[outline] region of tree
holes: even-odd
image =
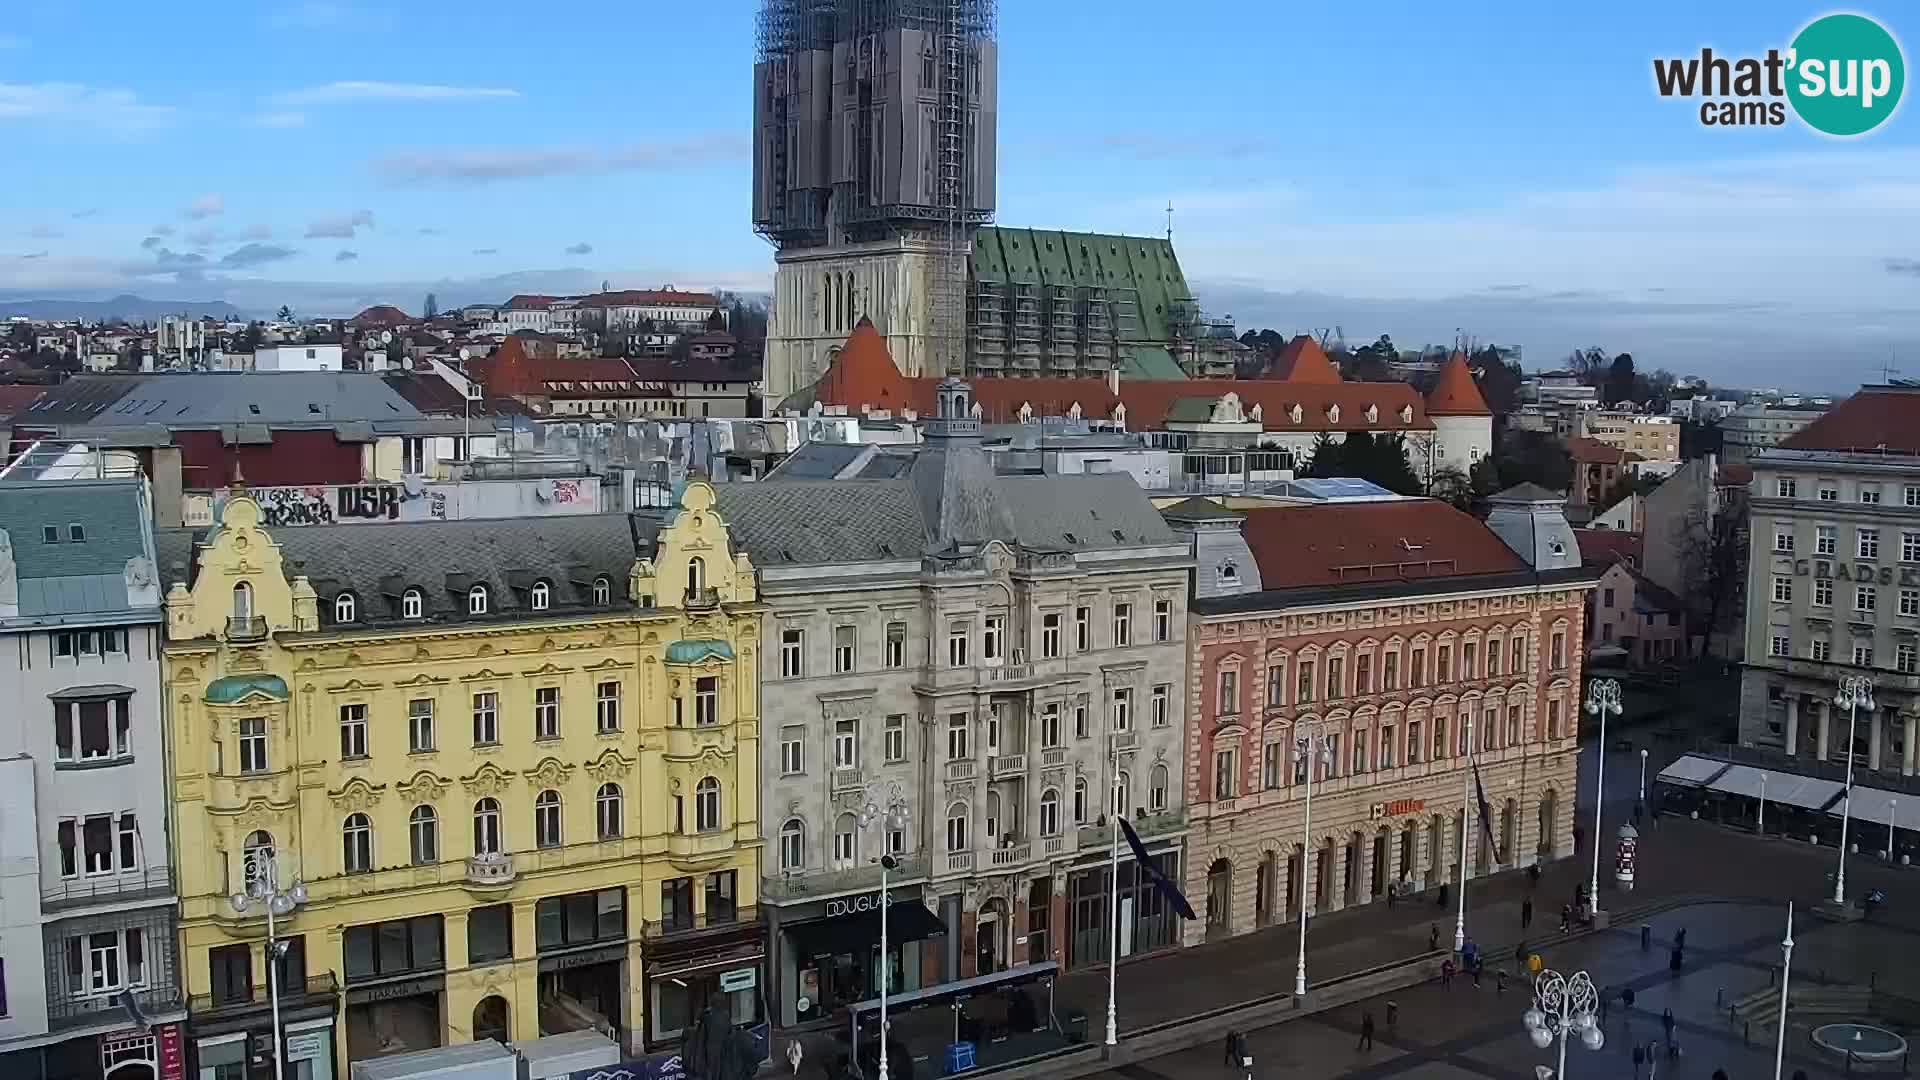
[[[1604,350],[1596,345],[1583,350],[1577,350],[1569,356],[1567,366],[1583,384],[1597,387],[1602,386],[1609,363],[1608,358]]]
[[[264,331],[261,323],[257,320],[248,323],[246,329],[241,336],[240,342],[243,351],[252,352],[260,347],[264,339]]]
[[[1678,532],[1678,549],[1687,589],[1682,599],[1695,628],[1710,643],[1715,632],[1733,629],[1739,592],[1744,584],[1748,554],[1748,538],[1743,514],[1732,500],[1720,495],[1717,508],[1696,508],[1673,525]]]
[[[1552,491],[1565,492],[1571,487],[1573,473],[1571,459],[1566,447],[1550,433],[1528,430],[1509,429],[1502,435],[1494,457],[1497,482],[1494,491],[1503,490],[1522,483],[1533,483]]]
[[[1439,468],[1434,474],[1429,493],[1432,497],[1449,503],[1463,511],[1470,511],[1476,496],[1473,483],[1468,474],[1453,466]]]
[[[1488,345],[1469,356],[1469,366],[1474,374],[1481,393],[1491,411],[1497,416],[1509,415],[1517,409],[1520,384],[1524,377],[1519,364],[1505,361],[1497,348]]]
[[[1601,388],[1601,398],[1604,404],[1610,405],[1625,401],[1634,401],[1635,383],[1634,363],[1630,354],[1622,353],[1615,357],[1608,367],[1604,382]]]
[[[1305,476],[1319,478],[1346,477],[1364,479],[1399,494],[1416,495],[1423,493],[1423,487],[1408,460],[1404,438],[1401,434],[1349,433],[1343,441],[1335,442],[1324,431],[1315,442]]]
[[[292,320],[293,313],[289,306],[283,304],[278,310],[277,315],[277,319],[283,322]]]
[[[423,319],[431,320],[437,317],[439,313],[437,298],[434,293],[430,292],[426,295],[423,305]]]

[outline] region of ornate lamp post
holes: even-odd
[[[1308,918],[1307,869],[1309,854],[1313,849],[1311,829],[1311,803],[1315,765],[1326,767],[1331,766],[1331,752],[1323,729],[1317,726],[1297,736],[1293,759],[1304,768],[1305,782],[1301,863],[1299,939],[1295,989],[1295,997],[1304,997],[1307,991],[1305,951]]]
[[[1854,769],[1855,728],[1858,708],[1864,707],[1870,710],[1874,708],[1872,681],[1864,675],[1850,674],[1840,678],[1838,692],[1834,699],[1835,704],[1849,711],[1849,729],[1846,747],[1846,778],[1842,806],[1842,829],[1840,838],[1839,863],[1835,880],[1834,906],[1839,907],[1845,905],[1845,878],[1851,791]]]
[[[1535,980],[1534,1006],[1523,1013],[1523,1022],[1535,1046],[1543,1050],[1559,1039],[1558,1065],[1554,1080],[1565,1080],[1566,1046],[1569,1033],[1576,1033],[1584,1046],[1593,1051],[1599,1051],[1604,1045],[1604,1035],[1597,1023],[1598,994],[1588,974],[1582,970],[1567,978],[1550,969],[1542,972]]]
[[[1609,715],[1620,715],[1622,711],[1620,682],[1611,678],[1590,679],[1587,699],[1584,706],[1588,714],[1598,716],[1600,723],[1599,741],[1596,757],[1596,795],[1594,816],[1592,869],[1589,891],[1590,911],[1599,913],[1598,890],[1598,870],[1600,858],[1600,838],[1602,834],[1602,812],[1604,801],[1604,764],[1606,749],[1606,722]]]
[[[275,1079],[283,1080],[284,1034],[281,1027],[278,963],[285,953],[287,944],[277,939],[276,918],[288,916],[308,899],[304,883],[296,876],[284,892],[279,888],[276,857],[268,851],[257,851],[246,860],[244,890],[231,895],[230,903],[236,913],[245,914],[254,904],[263,908],[267,918],[268,940],[268,972]]]
[[[1788,986],[1792,953],[1795,943],[1792,936],[1793,906],[1790,900],[1787,916],[1786,932],[1781,943],[1783,954],[1776,1054],[1774,1078],[1780,1080],[1782,1072],[1788,1007]]]
[[[1473,708],[1466,708],[1464,712],[1464,729],[1467,763],[1463,784],[1463,805],[1461,815],[1458,872],[1458,902],[1454,943],[1454,950],[1457,954],[1463,951],[1466,939],[1464,917],[1467,876],[1468,849],[1470,841],[1470,822],[1474,805],[1473,790]]]
[[[883,825],[880,884],[880,973],[878,983],[879,1045],[878,1080],[889,1080],[887,1000],[891,971],[891,958],[888,939],[888,922],[891,904],[888,888],[888,873],[898,865],[889,847],[893,833],[906,831],[910,822],[910,808],[897,781],[870,781],[864,788],[866,800],[856,819],[863,830],[878,820]]]

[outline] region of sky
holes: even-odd
[[[1802,127],[1704,128],[1694,103],[1656,95],[1653,58],[1764,53],[1829,7],[1759,2],[1273,4],[1268,0],[1000,1],[999,223],[1162,235],[1170,202],[1180,263],[1209,312],[1290,333],[1338,327],[1354,343],[1388,333],[1403,347],[1468,337],[1523,347],[1530,368],[1590,345],[1727,385],[1842,390],[1896,368],[1920,378],[1920,114],[1908,106],[1868,136],[1842,142]],[[408,0],[184,0],[11,0],[0,9],[0,299],[137,295],[336,315],[383,301],[417,312],[428,290],[447,303],[503,299],[510,291],[675,286],[761,291],[771,286],[773,253],[748,220],[754,2],[666,5],[577,1],[557,11],[486,0],[451,7]],[[1883,2],[1866,8],[1907,45],[1920,41],[1920,9]]]

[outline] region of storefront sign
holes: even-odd
[[[444,976],[435,976],[413,979],[347,990],[346,1001],[350,1004],[364,1004],[440,992],[444,987]]]
[[[616,1065],[598,1067],[575,1071],[566,1080],[686,1080],[687,1075],[680,1053],[666,1053],[640,1059],[626,1061]]]
[[[748,967],[726,971],[719,976],[719,988],[724,992],[730,993],[753,988],[757,982],[757,972],[755,968]]]
[[[883,900],[883,894],[876,893],[861,896],[831,899],[825,902],[824,913],[826,918],[834,918],[879,910]]]
[[[158,1039],[159,1080],[185,1080],[183,1041],[180,1024],[163,1024],[156,1028]]]
[[[314,1031],[295,1034],[288,1034],[285,1041],[285,1056],[288,1061],[320,1058],[326,1055],[328,1038],[324,1031]]]
[[[1371,804],[1371,816],[1374,820],[1421,812],[1425,807],[1425,799],[1401,799]]]
[[[621,943],[558,956],[541,958],[538,966],[541,971],[557,971],[574,969],[601,963],[618,962],[624,959],[627,947]]]
[[[1877,567],[1864,563],[1848,564],[1825,559],[1811,559],[1800,558],[1793,561],[1794,576],[1805,577],[1810,575],[1818,579],[1834,579],[1866,583],[1893,584],[1896,579],[1901,586],[1920,586],[1920,569],[1904,567],[1897,569],[1890,567]]]

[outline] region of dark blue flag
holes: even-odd
[[[1473,764],[1474,780],[1481,824],[1485,842],[1495,864],[1505,865],[1504,853],[1500,851],[1494,835],[1491,810],[1481,780],[1481,776],[1477,760]]]
[[[1165,877],[1150,857],[1137,833],[1124,817],[1117,817],[1118,822],[1140,870],[1174,909],[1186,920],[1195,920],[1198,915],[1176,885]]]

